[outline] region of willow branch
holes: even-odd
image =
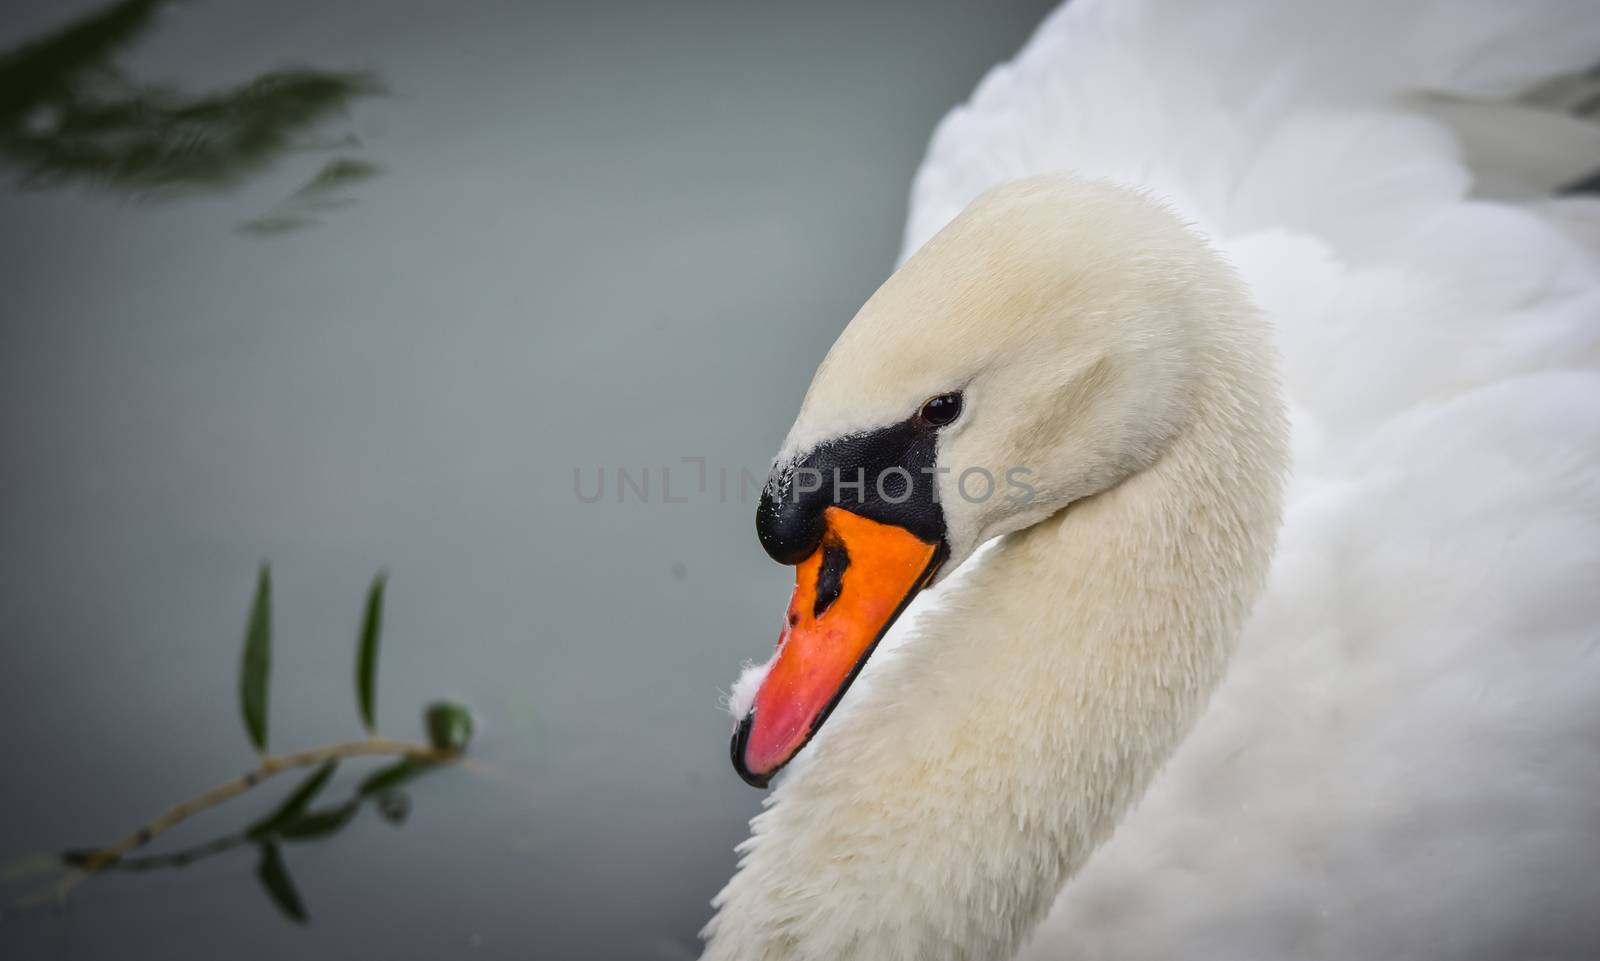
[[[462,757],[461,752],[442,751],[420,743],[376,736],[363,739],[332,744],[288,754],[264,757],[259,767],[227,781],[173,807],[120,840],[89,853],[81,865],[51,888],[23,900],[22,907],[34,905],[52,896],[62,899],[78,884],[150,842],[156,837],[185,820],[240,795],[282,772],[318,765],[332,760],[361,756],[402,756],[429,763],[450,762]]]

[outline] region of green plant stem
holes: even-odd
[[[462,753],[442,751],[424,744],[376,736],[332,744],[283,755],[267,756],[258,767],[174,806],[122,839],[93,852],[82,865],[51,887],[24,900],[22,906],[27,907],[53,896],[61,900],[78,884],[137,849],[184,820],[234,798],[282,772],[321,764],[331,760],[361,756],[404,756],[431,763],[449,762],[460,758]]]

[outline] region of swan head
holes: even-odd
[[[908,260],[857,313],[820,365],[763,491],[756,527],[770,556],[797,567],[797,585],[774,658],[742,679],[735,692],[734,766],[747,781],[762,786],[810,740],[848,688],[885,632],[917,592],[952,572],[988,539],[1030,526],[1078,501],[1106,491],[1155,462],[1185,425],[1213,330],[1208,313],[1248,308],[1223,263],[1168,210],[1139,194],[1107,183],[1061,176],[1018,181],[983,195]]]

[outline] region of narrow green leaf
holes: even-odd
[[[299,924],[307,923],[308,917],[301,899],[289,875],[278,846],[270,843],[259,845],[260,857],[257,867],[257,876],[274,904],[285,916]]]
[[[406,757],[379,769],[362,781],[358,788],[358,796],[365,798],[383,793],[409,781],[434,767],[432,763],[414,758]]]
[[[353,799],[334,808],[309,812],[280,826],[275,835],[286,841],[313,841],[332,835],[349,823],[360,806],[360,799]]]
[[[331,777],[337,766],[337,760],[329,760],[315,770],[273,811],[247,829],[246,835],[254,840],[265,837],[287,824],[300,819]]]
[[[242,716],[250,740],[258,752],[265,753],[267,749],[268,684],[271,668],[271,577],[269,565],[263,564],[259,571],[256,590],[247,626],[241,664],[239,693]]]
[[[374,177],[383,172],[382,166],[358,158],[340,157],[330,161],[294,194],[295,198],[312,197]]]
[[[449,702],[435,702],[425,710],[425,725],[431,746],[437,750],[453,753],[464,751],[472,737],[473,725],[471,714],[465,707]]]
[[[368,593],[358,646],[356,670],[356,681],[358,704],[363,723],[369,734],[375,734],[375,690],[386,575],[380,571],[374,578]]]

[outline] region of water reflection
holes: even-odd
[[[223,90],[194,94],[128,77],[114,59],[146,34],[171,0],[123,0],[0,55],[0,162],[14,169],[22,186],[35,188],[77,183],[118,190],[148,198],[237,186],[291,153],[351,151],[362,146],[354,134],[318,139],[314,136],[356,100],[385,92],[381,80],[371,73],[326,71],[306,68],[270,71]],[[274,209],[239,226],[247,234],[275,234],[316,223],[316,215],[351,202],[341,190],[380,172],[375,162],[337,155]]]

